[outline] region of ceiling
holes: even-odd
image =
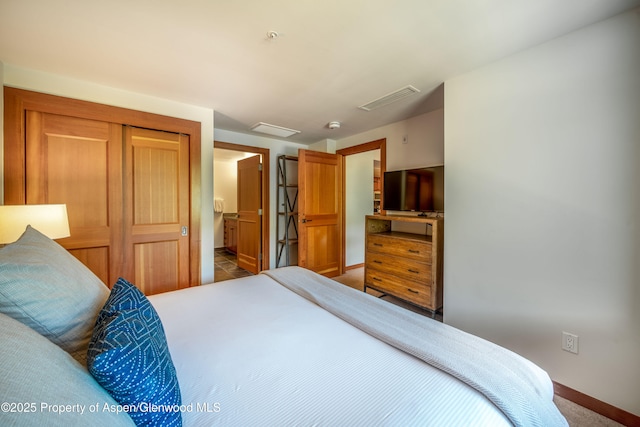
[[[216,128],[251,133],[250,128],[259,121],[302,131],[286,140],[308,144],[328,139],[339,139],[443,107],[442,82],[511,54],[640,5],[640,0],[249,0],[62,0],[0,0],[0,61],[13,66],[34,69],[213,109]],[[420,92],[369,113],[357,107],[408,85],[413,85]],[[329,121],[341,121],[340,129],[328,129]],[[276,31],[279,37],[269,38],[268,31]]]

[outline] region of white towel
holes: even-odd
[[[224,210],[224,200],[221,198],[215,198],[214,201],[214,212],[218,213],[222,213]]]

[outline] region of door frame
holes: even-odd
[[[233,151],[254,153],[262,155],[263,172],[262,179],[262,225],[261,229],[262,255],[262,260],[258,267],[260,271],[269,269],[270,249],[270,241],[269,214],[270,210],[269,201],[270,163],[270,151],[269,149],[250,146],[214,140],[214,148],[224,149]]]
[[[368,142],[338,150],[336,150],[336,154],[342,154],[343,170],[346,170],[346,162],[347,156],[380,149],[380,182],[381,188],[384,188],[384,173],[386,170],[386,137],[380,139]],[[342,243],[342,271],[345,271],[361,267],[363,265],[357,265],[347,268],[346,263],[346,237],[347,233],[346,226],[346,173],[342,182],[342,203],[343,207],[342,212]],[[381,191],[381,197],[380,204],[381,208],[380,215],[385,215],[386,211],[382,210],[383,202],[383,195]]]

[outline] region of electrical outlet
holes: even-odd
[[[578,336],[574,334],[562,331],[562,349],[566,351],[578,354]]]

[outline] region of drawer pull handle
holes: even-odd
[[[382,282],[382,279],[375,277],[371,278],[375,281]]]
[[[373,262],[378,264],[382,264],[383,262],[379,260],[373,260]]]
[[[378,246],[381,247],[384,245],[380,243],[373,243],[374,246]]]
[[[417,274],[419,273],[419,271],[410,269],[407,270],[412,273]]]
[[[419,294],[419,292],[414,290],[410,288],[407,288],[408,291],[411,292],[415,294]]]
[[[418,250],[408,249],[408,252],[416,254],[418,254],[421,252]]]

